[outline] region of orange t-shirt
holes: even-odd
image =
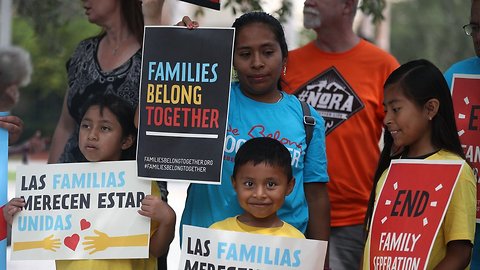
[[[326,128],[326,149],[330,181],[328,187],[331,204],[331,226],[349,226],[363,223],[369,197],[372,186],[374,172],[379,158],[379,149],[378,145],[381,135],[384,115],[383,100],[383,84],[391,72],[400,65],[394,57],[365,40],[361,40],[356,46],[347,52],[339,53],[327,53],[322,51],[312,42],[298,49],[289,52],[286,74],[284,80],[283,90],[294,94],[314,107],[324,117]]]

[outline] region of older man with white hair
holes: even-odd
[[[358,269],[363,250],[364,241],[363,234],[363,224],[379,154],[378,142],[381,136],[384,116],[383,107],[383,85],[386,78],[399,65],[394,57],[365,40],[361,39],[353,30],[353,22],[357,10],[358,0],[306,0],[304,4],[304,26],[315,31],[317,35],[315,40],[300,48],[289,52],[288,60],[284,77],[285,81],[284,90],[294,94],[314,107],[323,117],[325,121],[327,158],[330,181],[327,185],[331,208],[331,228],[329,248],[331,268],[335,270],[349,269]],[[314,221],[308,224],[322,224],[317,221],[326,215],[311,211],[308,217]],[[317,231],[307,227],[307,234]]]

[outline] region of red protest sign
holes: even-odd
[[[457,180],[463,165],[463,161],[417,160],[394,160],[391,165],[386,179],[376,203],[371,225],[369,264],[371,269],[425,269],[434,240],[444,216]]]
[[[480,75],[455,74],[452,80],[452,96],[454,107],[458,132],[466,157],[475,172],[477,183],[480,181],[479,175],[480,165]],[[480,222],[480,189],[477,188],[477,222]]]

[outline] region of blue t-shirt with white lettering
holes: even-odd
[[[190,184],[182,217],[181,224],[192,225],[202,227],[208,227],[214,223],[239,214],[243,212],[237,200],[230,178],[233,172],[235,154],[239,148],[246,140],[257,137],[272,137],[282,142],[291,153],[293,174],[296,180],[295,187],[291,194],[287,196],[284,205],[278,212],[280,218],[305,233],[308,220],[308,209],[304,191],[304,184],[315,182],[328,182],[326,153],[325,152],[325,140],[324,121],[314,109],[310,107],[311,114],[316,120],[312,139],[307,149],[306,142],[306,136],[301,105],[296,97],[282,92],[283,97],[278,103],[265,103],[256,101],[244,95],[241,91],[238,83],[233,83],[231,88],[228,121],[223,164],[221,185]]]

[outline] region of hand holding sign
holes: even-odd
[[[11,225],[13,222],[13,218],[15,214],[21,211],[25,204],[25,203],[23,198],[14,198],[10,200],[6,206],[2,208],[3,212],[3,215],[7,223]]]
[[[151,195],[147,195],[142,201],[141,210],[138,210],[138,213],[143,216],[148,217],[153,220],[161,223],[166,222],[174,222],[175,218],[175,213],[171,207],[159,197]]]
[[[6,129],[8,131],[9,137],[8,143],[11,144],[17,142],[24,129],[24,124],[22,120],[18,117],[9,115],[11,116],[0,116],[0,128]]]
[[[189,29],[199,28],[199,23],[196,21],[192,21],[189,16],[184,16],[181,21],[174,25],[179,26],[185,26]]]

